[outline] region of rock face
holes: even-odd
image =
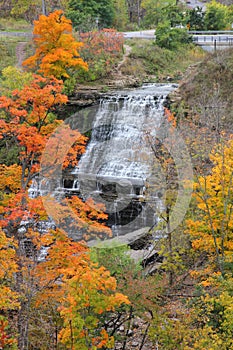
[[[127,64],[131,50],[131,47],[127,45],[124,45],[125,52],[122,59],[114,69],[110,73],[107,78],[102,78],[101,81],[96,81],[94,87],[90,85],[77,85],[74,95],[69,99],[68,105],[80,107],[84,107],[91,106],[97,104],[102,96],[108,91],[121,88],[131,88],[138,87],[143,83],[139,79],[133,76],[129,75],[123,74],[121,70],[124,65]]]
[[[143,249],[139,250],[135,250],[131,249],[129,252],[130,257],[136,262],[140,262],[143,267],[143,272],[145,276],[150,275],[156,272],[161,269],[161,264],[163,260],[163,257],[159,256],[159,252],[153,249],[151,250]]]
[[[144,228],[131,232],[123,236],[116,237],[102,242],[101,244],[99,240],[93,240],[88,242],[88,246],[91,247],[98,245],[101,249],[105,247],[113,247],[117,245],[126,245],[130,246],[131,250],[129,252],[130,257],[136,262],[140,262],[143,267],[145,275],[152,274],[159,270],[161,266],[163,259],[156,250],[148,248],[152,237],[151,233],[149,232],[150,228],[145,226]]]
[[[141,86],[141,82],[133,77],[129,76],[120,76],[117,74],[107,79],[103,79],[102,85],[96,85],[95,87],[89,86],[82,86],[84,85],[77,86],[74,95],[70,97],[68,102],[68,106],[86,107],[91,106],[98,104],[99,100],[107,93],[105,92],[113,91],[117,89],[128,88],[133,88]]]
[[[148,243],[151,238],[151,234],[147,232],[151,229],[148,227],[144,227],[144,228],[131,232],[127,234],[109,239],[105,241],[102,241],[101,246],[102,247],[107,246],[105,247],[120,245],[128,245],[133,248],[135,245],[143,247],[143,245],[144,247],[147,240]],[[101,243],[97,240],[93,240],[88,242],[88,247],[92,247],[96,245]]]
[[[103,92],[103,88],[99,87],[83,86],[78,86],[73,96],[69,98],[68,105],[71,105],[80,107],[84,107],[91,106],[98,103],[101,97]]]

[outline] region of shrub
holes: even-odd
[[[205,25],[207,30],[223,30],[227,27],[228,17],[228,7],[222,4],[215,1],[211,1],[211,2],[207,4],[207,7],[205,17]]]
[[[178,28],[171,28],[169,23],[167,22],[162,24],[161,24],[157,26],[156,33],[156,43],[159,47],[164,48],[171,50],[173,50],[177,49],[180,45],[187,44],[192,42],[192,37],[188,34],[186,29]]]

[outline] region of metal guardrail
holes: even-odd
[[[210,34],[219,35],[226,35],[228,34],[233,35],[233,31],[229,30],[231,31],[213,31],[215,30],[211,31],[210,30],[208,31],[188,31],[188,34],[199,35],[212,35]]]
[[[193,36],[193,41],[199,45],[212,44],[214,43],[220,45],[225,45],[227,44],[232,45],[233,43],[233,35],[229,36],[223,35],[224,36],[216,35],[195,35],[197,36]]]

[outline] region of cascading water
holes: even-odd
[[[83,198],[91,197],[97,202],[104,202],[109,218],[108,222],[117,236],[136,229],[154,224],[155,216],[146,203],[146,197],[145,193],[148,180],[151,176],[152,172],[154,157],[151,147],[146,141],[146,134],[151,133],[156,133],[156,129],[160,126],[164,112],[164,104],[168,94],[177,86],[173,84],[147,84],[138,89],[113,93],[114,95],[105,96],[101,101],[93,123],[91,137],[85,153],[81,158],[77,167],[72,172],[74,179],[74,186],[78,187]],[[159,202],[159,197],[154,193],[154,200]]]
[[[114,235],[123,235],[141,228],[154,225],[156,221],[156,207],[162,206],[162,191],[159,180],[155,186],[157,176],[159,179],[161,167],[155,167],[155,156],[147,139],[148,134],[155,136],[163,121],[164,107],[168,94],[176,88],[176,84],[148,84],[137,89],[118,92],[103,96],[98,109],[83,109],[81,117],[79,112],[68,119],[72,130],[79,130],[91,134],[86,151],[80,159],[77,167],[70,171],[57,176],[44,179],[42,174],[42,179],[34,182],[29,190],[32,197],[45,194],[49,192],[54,194],[54,197],[59,198],[66,196],[78,195],[84,199],[93,198],[95,202],[104,203],[108,217],[108,224],[112,229]],[[150,187],[150,191],[148,195],[148,187]],[[89,121],[87,116],[91,116]]]

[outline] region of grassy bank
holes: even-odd
[[[193,45],[188,45],[180,46],[177,50],[173,51],[158,47],[154,41],[133,39],[127,42],[132,48],[132,50],[128,60],[122,69],[122,73],[135,76],[143,80],[148,80],[156,82],[161,82],[170,79],[173,81],[179,81],[190,64],[202,61],[206,54],[201,48]]]
[[[22,19],[17,20],[12,18],[0,18],[0,31],[4,31],[9,32],[13,31],[24,32],[28,32],[32,31],[32,25],[26,21]]]

